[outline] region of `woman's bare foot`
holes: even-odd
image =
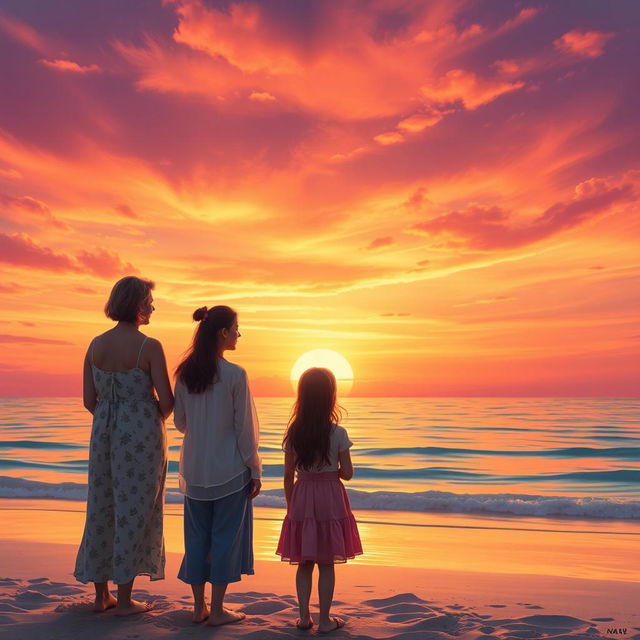
[[[213,626],[219,626],[239,622],[246,618],[246,614],[225,608],[224,607],[222,613],[218,614],[211,613],[208,621],[208,625]]]
[[[144,613],[148,612],[153,609],[153,603],[149,602],[142,602],[131,599],[129,603],[122,605],[118,604],[116,607],[116,615],[121,616],[127,616],[136,614],[140,613]]]
[[[205,602],[201,604],[195,604],[194,608],[193,623],[199,623],[203,622],[210,616],[210,611]]]
[[[338,629],[344,627],[345,623],[342,619],[336,617],[332,617],[327,621],[322,621],[319,623],[317,631],[320,633],[329,633]]]
[[[116,606],[117,602],[116,598],[112,594],[107,591],[106,594],[101,597],[97,596],[94,604],[93,611],[98,613],[103,612]]]

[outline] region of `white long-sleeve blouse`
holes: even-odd
[[[224,497],[242,489],[251,478],[259,478],[261,474],[261,464],[258,452],[259,424],[246,373],[242,367],[219,358],[216,382],[202,393],[191,393],[179,378],[176,383],[175,392],[174,421],[176,428],[184,434],[179,465],[179,480],[181,492],[194,500],[212,500]]]

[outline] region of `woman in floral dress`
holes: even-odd
[[[152,605],[131,599],[133,581],[137,575],[149,575],[152,580],[164,578],[163,502],[167,462],[164,420],[172,411],[173,399],[162,346],[157,340],[144,336],[139,330],[140,325],[147,324],[154,309],[152,295],[154,283],[130,275],[117,282],[105,307],[106,316],[117,321],[117,326],[91,340],[84,364],[84,406],[94,415],[90,445],[87,511],[85,530],[77,557],[74,575],[81,583],[94,582],[96,594],[94,610],[99,612],[115,607],[117,615],[127,615],[148,611]],[[108,591],[109,579],[118,584],[117,599]]]

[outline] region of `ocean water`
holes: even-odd
[[[344,398],[345,413],[343,422],[353,442],[352,457],[357,472],[347,486],[354,509],[429,513],[492,514],[514,517],[560,517],[576,519],[640,520],[640,399],[578,399],[498,398],[467,399],[417,398]],[[78,399],[68,398],[0,398],[0,498],[50,498],[79,501],[86,498],[86,479],[91,418]],[[283,508],[281,440],[291,406],[291,399],[257,398],[256,403],[261,423],[261,453],[264,465],[264,486],[256,505]],[[167,425],[170,459],[166,502],[178,502],[182,499],[177,490],[177,473],[181,436],[169,418]]]

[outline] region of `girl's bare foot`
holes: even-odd
[[[318,628],[318,633],[329,633],[338,629],[344,627],[345,623],[342,619],[336,617],[332,617],[327,621],[323,621],[319,623]]]
[[[116,615],[121,616],[127,616],[136,614],[140,613],[144,613],[148,612],[153,609],[153,603],[149,602],[142,602],[131,599],[130,602],[125,605],[118,604],[116,607]]]
[[[208,621],[208,625],[213,626],[219,626],[239,622],[246,618],[246,614],[225,608],[224,607],[222,613],[218,614],[211,613]]]
[[[199,623],[203,622],[209,617],[210,613],[209,609],[205,602],[201,604],[195,604],[194,607],[193,623]]]
[[[117,602],[116,598],[112,594],[107,591],[105,595],[101,597],[96,597],[93,609],[94,612],[103,612],[116,606]]]
[[[306,617],[302,617],[296,620],[296,627],[300,630],[308,630],[312,628],[314,623],[309,613]]]

